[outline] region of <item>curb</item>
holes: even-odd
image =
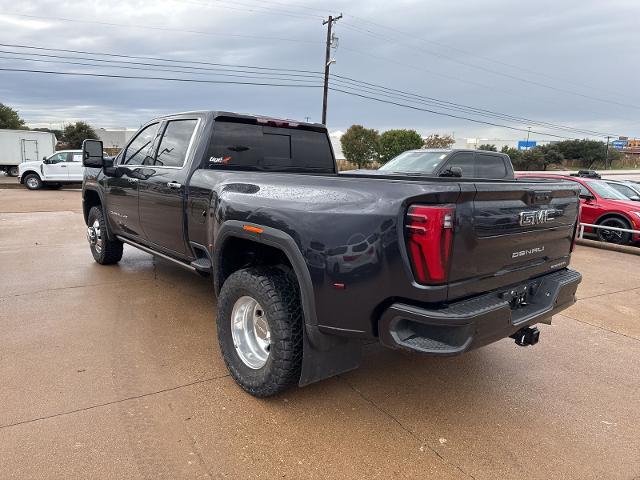
[[[576,244],[606,250],[613,251],[635,255],[640,255],[640,248],[632,246],[620,245],[604,242],[586,239],[576,239]]]

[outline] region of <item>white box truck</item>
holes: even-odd
[[[54,154],[57,140],[53,133],[27,130],[20,130],[0,129],[0,172],[4,171],[11,176],[18,176],[18,165],[23,162],[41,160]]]

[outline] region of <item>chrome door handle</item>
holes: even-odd
[[[64,165],[60,165],[61,168],[65,168],[68,166]]]
[[[128,181],[131,183],[136,183],[140,180],[136,178],[128,178]]]
[[[172,189],[177,189],[181,188],[182,185],[180,183],[176,182],[169,182],[168,181],[167,186]]]

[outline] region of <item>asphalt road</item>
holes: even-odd
[[[584,274],[577,304],[542,329],[541,342],[535,347],[519,348],[509,339],[457,358],[426,358],[369,346],[362,369],[267,400],[257,400],[242,392],[229,377],[218,351],[215,330],[215,298],[209,281],[128,247],[119,266],[103,267],[94,263],[85,240],[79,191],[33,191],[0,189],[0,478],[83,479],[281,478],[596,479],[640,479],[640,256],[578,246],[572,265]]]

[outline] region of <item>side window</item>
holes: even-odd
[[[157,122],[146,127],[137,134],[127,147],[122,159],[121,165],[142,165],[152,163],[152,159],[148,157],[149,149],[155,138],[158,127]]]
[[[456,154],[452,159],[447,162],[445,169],[453,167],[457,167],[461,168],[462,172],[462,176],[467,178],[475,176],[474,167],[474,154],[471,152],[462,152]]]
[[[67,152],[62,152],[64,153],[59,153],[54,155],[50,157],[49,158],[48,160],[50,164],[55,164],[68,161],[67,160]]]
[[[261,126],[241,123],[217,121],[215,125],[213,137],[210,144],[209,153],[207,157],[207,168],[218,166],[257,167],[260,163],[263,157],[262,140],[262,130]]]
[[[74,152],[69,158],[67,161],[72,162],[82,162],[82,153],[76,153]]]
[[[176,167],[182,167],[184,164],[188,148],[197,123],[194,118],[189,120],[173,120],[168,122],[159,145],[156,158],[153,164],[157,166]]]
[[[593,196],[593,194],[583,185],[582,184],[578,184],[580,188],[579,196]]]
[[[503,158],[499,156],[490,155],[479,153],[476,156],[476,171],[475,178],[498,179],[503,179],[507,174]]]
[[[613,184],[607,184],[612,187],[624,195],[630,198],[635,196],[637,197],[638,196],[633,189],[624,185],[620,184],[615,184],[611,183]]]

